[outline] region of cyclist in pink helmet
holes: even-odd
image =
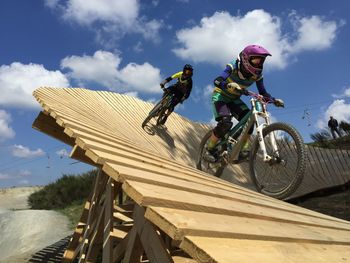
[[[262,73],[265,58],[272,55],[264,48],[258,45],[247,45],[240,53],[238,58],[227,64],[225,70],[214,81],[215,88],[212,97],[212,102],[214,117],[217,122],[218,122],[208,142],[207,149],[205,157],[208,161],[215,162],[218,160],[215,147],[219,139],[224,137],[227,132],[229,131],[233,124],[231,121],[231,114],[239,121],[249,112],[249,108],[247,106],[240,98],[240,97],[248,87],[255,83],[260,94],[267,97],[271,97],[274,101],[276,106],[283,107],[285,103],[280,99],[275,99],[267,92],[264,86]],[[243,138],[245,141],[240,155],[243,159],[248,156],[250,147],[249,138]],[[254,131],[251,128],[249,135]]]

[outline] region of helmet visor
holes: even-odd
[[[249,60],[250,63],[253,67],[262,69],[264,61],[265,61],[265,57],[261,56],[251,56]]]

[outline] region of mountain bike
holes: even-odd
[[[207,142],[213,131],[208,132],[201,141],[196,165],[198,169],[219,177],[222,173],[228,164],[238,164],[244,161],[249,163],[250,177],[258,192],[279,199],[284,199],[294,193],[301,183],[303,178],[306,165],[306,150],[301,136],[297,130],[292,126],[286,123],[281,122],[271,123],[270,116],[267,110],[267,104],[275,102],[270,98],[249,91],[245,91],[245,95],[250,96],[251,110],[233,127],[229,131],[216,145],[216,149],[219,157],[217,161],[211,162],[205,159],[205,154]],[[256,135],[251,145],[250,153],[248,159],[241,159],[239,154],[244,143],[242,138],[247,138],[248,132],[253,125],[256,127]]]
[[[157,127],[158,125],[162,125],[164,124],[167,117],[168,111],[169,107],[170,109],[171,104],[174,94],[170,93],[168,89],[162,88],[165,93],[163,97],[154,107],[149,113],[145,120],[144,120],[142,124],[142,128],[144,128],[151,119],[157,117],[156,123]]]

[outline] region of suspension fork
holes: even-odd
[[[265,143],[263,136],[263,129],[269,125],[270,125],[270,119],[268,115],[268,113],[266,113],[266,107],[267,106],[263,105],[264,108],[263,113],[263,117],[265,121],[265,123],[259,124],[258,119],[256,116],[257,113],[253,111],[253,115],[255,116],[256,121],[257,137],[259,144],[261,150],[263,154],[263,160],[264,162],[268,162],[272,160],[272,158],[269,154],[268,156]],[[278,150],[275,135],[273,132],[269,137],[270,143],[273,150],[273,153],[277,155],[278,157]]]

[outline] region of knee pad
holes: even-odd
[[[223,138],[228,131],[229,131],[233,124],[231,121],[231,118],[227,116],[225,116],[219,121],[217,125],[214,129],[214,135],[219,138]]]

